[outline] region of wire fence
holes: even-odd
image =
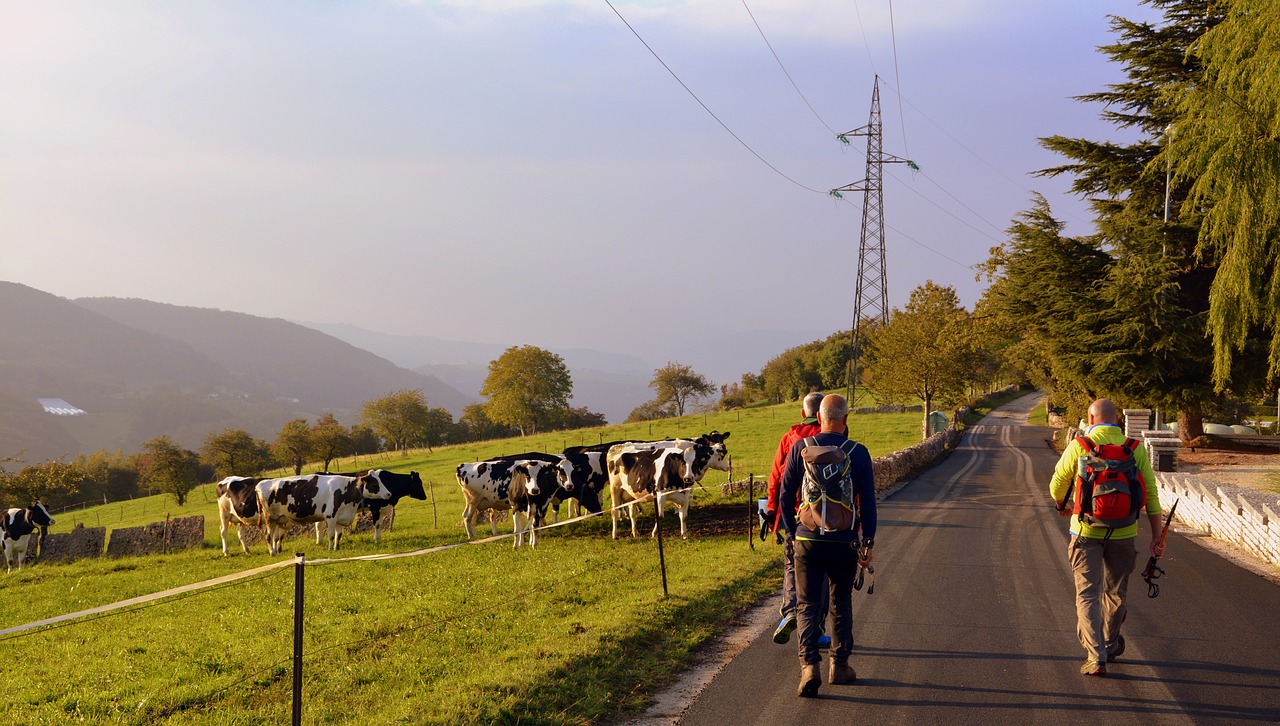
[[[277,671],[292,660],[292,724],[301,724],[303,697],[303,669],[305,657],[315,657],[327,651],[392,638],[421,629],[435,627],[483,612],[497,609],[523,600],[528,594],[523,592],[499,602],[478,608],[469,605],[465,614],[456,614],[426,623],[401,627],[379,634],[325,645],[305,653],[303,646],[304,614],[306,605],[305,568],[392,561],[437,554],[461,548],[496,543],[531,533],[536,528],[530,527],[525,530],[403,552],[373,554],[341,558],[308,559],[300,552],[291,558],[248,570],[48,618],[0,629],[0,642],[29,636],[160,606],[170,605],[196,595],[264,580],[293,568],[295,590],[293,602],[294,625],[292,654],[246,674],[205,694],[206,701],[263,673]],[[605,509],[537,527],[539,532],[568,526],[597,517],[610,516],[652,502],[655,515],[660,515],[657,498],[653,492],[638,499]],[[663,541],[662,516],[657,516],[655,535],[664,596],[668,596],[667,573]],[[755,500],[748,502],[747,534],[753,550],[754,514]],[[691,494],[695,486],[661,492],[664,498],[679,494]],[[750,478],[754,492],[754,474]]]

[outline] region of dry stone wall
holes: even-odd
[[[69,533],[46,534],[41,544],[40,561],[45,563],[77,560],[87,558],[96,558],[102,555],[106,534],[106,527],[88,528],[81,526],[74,529]]]
[[[139,527],[120,528],[112,530],[110,539],[107,546],[107,555],[115,557],[161,553],[204,546],[204,517],[199,515],[169,519],[164,522],[155,522]]]

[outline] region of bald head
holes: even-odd
[[[1090,406],[1088,411],[1090,424],[1100,424],[1107,423],[1114,424],[1118,423],[1118,412],[1114,403],[1108,399],[1097,399]]]
[[[821,430],[825,432],[836,432],[843,433],[845,429],[845,423],[848,416],[848,405],[846,399],[841,394],[829,394],[822,399],[818,414]]]

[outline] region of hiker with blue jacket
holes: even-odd
[[[852,595],[857,567],[870,565],[876,530],[876,499],[871,458],[866,448],[845,436],[848,407],[845,397],[833,393],[823,398],[819,411],[820,432],[793,445],[780,480],[779,508],[787,535],[795,540],[795,570],[798,595],[800,679],[798,696],[815,697],[821,684],[818,639],[821,633],[821,597],[825,578],[829,580],[829,604],[835,618],[828,681],[833,684],[853,683],[857,675],[848,662],[853,648],[853,618]]]
[[[1086,676],[1106,676],[1108,662],[1117,659],[1126,649],[1120,629],[1126,615],[1127,584],[1136,564],[1137,553],[1135,545],[1141,517],[1144,513],[1151,527],[1150,555],[1157,559],[1163,554],[1161,510],[1155,474],[1144,446],[1121,430],[1116,404],[1107,399],[1096,399],[1088,409],[1088,428],[1064,449],[1050,482],[1050,493],[1061,516],[1071,516],[1068,555],[1076,590],[1077,634],[1087,656],[1079,672]]]

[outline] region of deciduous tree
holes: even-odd
[[[139,458],[139,469],[142,480],[158,491],[171,494],[174,498],[178,506],[184,506],[189,493],[199,482],[199,459],[196,453],[182,448],[165,434],[143,443],[142,452]]]
[[[923,400],[922,437],[928,434],[928,415],[937,400],[955,401],[963,395],[965,377],[963,368],[969,354],[966,334],[967,314],[953,288],[930,281],[912,291],[906,307],[892,312],[888,325],[877,331],[870,341],[869,379],[871,387],[881,399],[902,400],[913,396]]]
[[[273,454],[276,459],[287,466],[293,467],[295,476],[300,475],[302,468],[311,457],[312,445],[310,434],[310,429],[305,418],[299,418],[287,422],[282,429],[271,448]]]
[[[649,385],[655,392],[655,402],[660,406],[670,406],[677,416],[684,416],[687,404],[694,398],[713,394],[716,390],[713,384],[703,375],[694,371],[691,366],[675,362],[669,362],[664,366],[655,370]]]
[[[489,371],[480,394],[486,397],[485,409],[487,415],[492,421],[518,428],[522,436],[533,433],[553,420],[555,415],[567,408],[572,394],[572,380],[567,367],[559,355],[535,346],[511,346],[500,357],[489,364]]]
[[[200,453],[204,462],[213,467],[217,477],[236,476],[253,476],[272,467],[275,463],[266,441],[254,438],[247,432],[241,429],[226,428],[221,433],[211,433],[205,437]]]
[[[323,471],[329,471],[331,462],[336,458],[353,453],[353,444],[350,432],[336,421],[332,413],[326,413],[309,429],[309,436],[312,455],[323,463]]]
[[[388,449],[402,451],[425,441],[430,418],[428,405],[422,389],[404,389],[364,403],[361,415],[361,422],[366,424],[385,441]]]

